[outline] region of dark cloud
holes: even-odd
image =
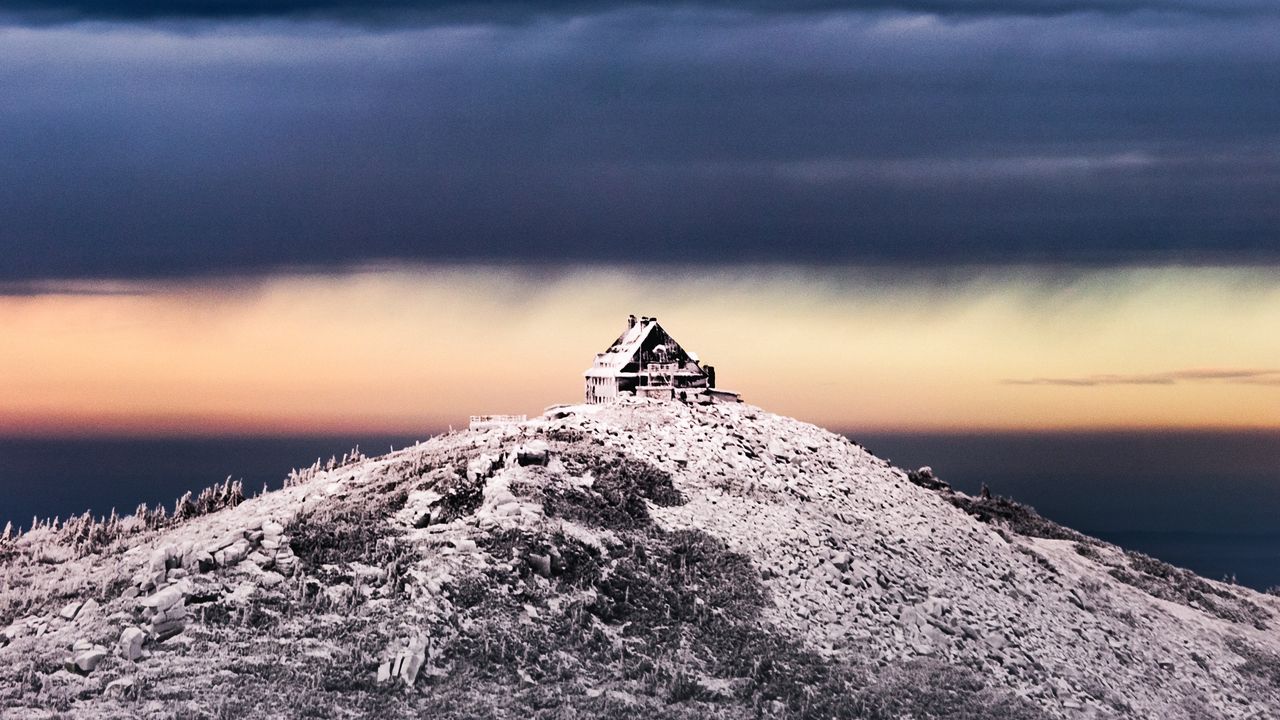
[[[1280,93],[1280,18],[1153,13],[947,18],[908,12],[758,13],[677,6],[546,17],[517,26],[485,23],[367,27],[315,21],[247,20],[207,24],[113,23],[0,27],[0,282],[53,278],[250,274],[286,267],[417,261],[903,264],[947,267],[962,263],[1280,262]]]
[[[1191,369],[1185,370],[1146,374],[1103,374],[1080,377],[1015,379],[1005,380],[1003,384],[1018,385],[1086,387],[1124,385],[1173,385],[1182,383],[1211,382],[1263,385],[1280,385],[1280,370],[1274,369]]]
[[[0,10],[18,18],[43,22],[63,22],[86,19],[133,20],[190,18],[195,19],[231,19],[277,17],[323,17],[349,21],[488,22],[523,22],[539,17],[591,14],[636,7],[663,9],[701,8],[770,14],[879,11],[935,14],[949,16],[1051,16],[1078,13],[1128,14],[1158,12],[1189,13],[1210,16],[1233,16],[1277,13],[1276,5],[1268,0],[745,0],[549,0],[545,1],[461,0],[175,0],[149,3],[143,0],[0,0]]]
[[[70,296],[137,296],[151,294],[152,290],[140,286],[116,283],[96,283],[77,281],[27,281],[25,282],[0,282],[0,297],[37,297],[53,295]]]

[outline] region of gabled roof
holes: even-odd
[[[635,358],[636,353],[642,346],[644,341],[658,324],[655,320],[650,322],[638,322],[622,333],[604,353],[598,354],[592,368],[587,371],[586,375],[609,375],[621,369]]]

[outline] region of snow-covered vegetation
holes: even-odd
[[[27,717],[465,717],[1266,718],[1280,714],[1280,598],[1206,579],[1061,527],[1009,499],[956,493],[930,471],[901,472],[838,435],[752,407],[630,400],[610,405],[563,407],[523,423],[452,433],[382,457],[350,456],[293,473],[283,489],[249,498],[232,482],[178,501],[174,511],[140,509],[134,516],[38,523],[28,533],[0,535],[0,715]]]

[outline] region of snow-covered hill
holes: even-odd
[[[1280,598],[1209,580],[1073,532],[1006,500],[955,494],[927,475],[904,473],[836,434],[747,405],[697,406],[631,399],[614,405],[561,407],[523,424],[447,434],[400,452],[297,472],[286,488],[241,502],[225,488],[169,514],[37,530],[0,543],[0,717],[655,717],[1280,718]]]

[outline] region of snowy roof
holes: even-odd
[[[612,375],[619,371],[625,366],[632,361],[645,340],[654,328],[658,327],[657,322],[638,322],[622,333],[606,351],[597,355],[593,367],[586,372],[586,376]]]

